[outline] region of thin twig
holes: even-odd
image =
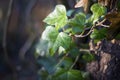
[[[81,52],[90,52],[90,50],[88,49],[80,49]]]
[[[12,6],[13,2],[13,0],[10,0],[8,8],[8,10],[5,20],[3,28],[3,45],[2,43],[4,53],[5,55],[5,59],[8,61],[7,46],[7,41],[6,43],[7,33],[7,29],[8,23],[11,13]]]
[[[109,25],[103,25],[103,23],[107,20],[105,19],[100,22],[97,22],[96,26],[98,26],[109,27]]]
[[[75,60],[71,67],[70,66],[70,70],[74,67],[77,62],[79,58],[79,55],[78,55]]]
[[[109,25],[105,25],[101,24],[100,26],[102,26],[107,28],[111,27]]]
[[[72,69],[74,67],[77,62],[79,58],[79,55],[78,55],[75,60],[71,67],[69,68]],[[86,52],[90,52],[90,50],[86,49],[80,49],[80,51]]]
[[[108,25],[103,25],[103,24],[106,20],[107,19],[103,19],[101,22],[97,22],[97,24],[94,24],[91,28],[89,32],[87,34],[83,35],[86,30],[85,30],[79,35],[75,35],[75,37],[82,37],[80,38],[85,37],[89,35],[90,35],[94,28],[94,27],[98,26],[109,27]]]
[[[93,28],[96,26],[93,25],[90,30],[87,34],[83,35],[83,33],[82,33],[79,35],[75,35],[75,37],[82,37],[80,38],[88,36],[93,30]],[[84,31],[83,30],[83,32],[84,32]]]
[[[98,26],[102,24],[107,20],[105,19],[103,19],[100,23],[98,20],[96,26]]]
[[[63,59],[60,59],[60,60],[56,66],[54,67],[58,67],[62,62],[65,58],[67,55],[68,57],[68,53],[61,58]]]

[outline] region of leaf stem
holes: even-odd
[[[68,53],[61,58],[63,59],[60,59],[60,60],[56,66],[54,67],[58,67],[62,62],[65,58],[67,55],[68,57]]]
[[[77,62],[79,58],[79,54],[77,57],[76,55],[76,58],[74,62],[70,68],[70,70],[74,67]]]
[[[109,25],[105,25],[103,24],[106,20],[107,19],[103,19],[100,23],[98,20],[96,26],[98,26],[109,27]]]
[[[85,30],[79,35],[75,35],[75,37],[80,37],[80,38],[88,36],[90,33],[91,35],[91,31],[92,32],[94,27],[96,26],[94,25],[93,25],[90,30],[87,34],[83,35],[83,32],[85,32]]]
[[[89,35],[90,35],[94,28],[94,27],[98,26],[109,27],[108,25],[103,25],[103,24],[106,20],[107,19],[103,19],[101,22],[97,22],[97,24],[93,24],[93,25],[90,29],[90,30],[87,34],[83,35],[86,30],[86,29],[79,35],[75,35],[75,37],[81,37],[79,38],[85,37]]]

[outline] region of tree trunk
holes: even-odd
[[[90,48],[91,52],[95,55],[96,60],[92,62],[87,64],[86,69],[90,74],[91,80],[120,80],[120,40],[110,40],[112,41],[103,40],[99,42],[95,45],[93,42],[93,40],[91,40],[90,43]],[[107,6],[108,10],[109,13],[114,11],[116,8],[117,0],[98,0],[99,3],[105,6]],[[104,4],[105,2],[103,1],[109,1],[108,3]]]
[[[89,73],[90,71],[91,76],[91,80],[120,80],[119,75],[120,77],[120,68],[119,70],[120,66],[120,44],[119,46],[120,42],[120,41],[113,40],[108,42],[109,41],[104,40],[100,42],[99,42],[95,47],[91,41],[90,43],[90,47],[94,55],[95,53],[96,57],[96,61],[94,61],[90,63],[88,63],[86,68]]]

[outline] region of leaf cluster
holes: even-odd
[[[106,28],[99,28],[98,21],[102,21],[104,18],[105,13],[106,15],[106,8],[102,6],[99,4],[93,4],[91,7],[92,14],[88,17],[87,16],[85,13],[81,12],[77,13],[73,18],[69,19],[68,18],[66,9],[64,5],[57,5],[54,11],[49,14],[43,21],[48,25],[44,31],[40,39],[40,42],[37,47],[37,52],[40,55],[54,56],[55,58],[49,57],[52,59],[47,58],[39,61],[40,64],[44,66],[45,70],[42,70],[43,75],[41,72],[40,70],[40,74],[44,76],[46,77],[45,80],[84,80],[85,78],[84,74],[85,75],[87,75],[87,73],[74,69],[73,68],[78,60],[79,60],[79,56],[81,52],[82,53],[79,49],[75,44],[73,37],[85,37],[90,35],[90,38],[94,39],[98,41],[105,38],[106,36]],[[85,51],[86,53],[80,58],[85,61],[83,62],[88,62],[93,60],[94,58],[94,56],[87,51]],[[72,60],[74,59],[70,57],[67,55],[71,55],[76,59]],[[87,34],[85,33],[88,28],[89,30]],[[57,59],[56,60],[56,55],[57,55]]]

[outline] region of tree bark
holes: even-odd
[[[107,40],[103,40],[99,42],[96,44],[93,43],[93,40],[91,40],[89,46],[90,44],[90,49],[91,53],[95,55],[96,60],[91,62],[92,63],[88,63],[86,67],[86,69],[90,74],[91,80],[120,80],[119,75],[120,77],[120,68],[119,70],[120,66],[120,40],[113,40],[109,41]],[[107,8],[107,10],[109,13],[115,11],[117,3],[118,0],[98,0],[98,2],[104,6],[108,7]]]
[[[109,41],[104,40],[100,42],[96,45],[96,46],[92,44],[94,43],[90,42],[90,47],[93,53],[94,55],[95,53],[96,59],[97,60],[90,63],[88,63],[86,68],[89,73],[90,71],[91,79],[92,80],[120,80],[119,75],[120,77],[120,68],[119,70],[120,66],[120,41],[115,40]]]

